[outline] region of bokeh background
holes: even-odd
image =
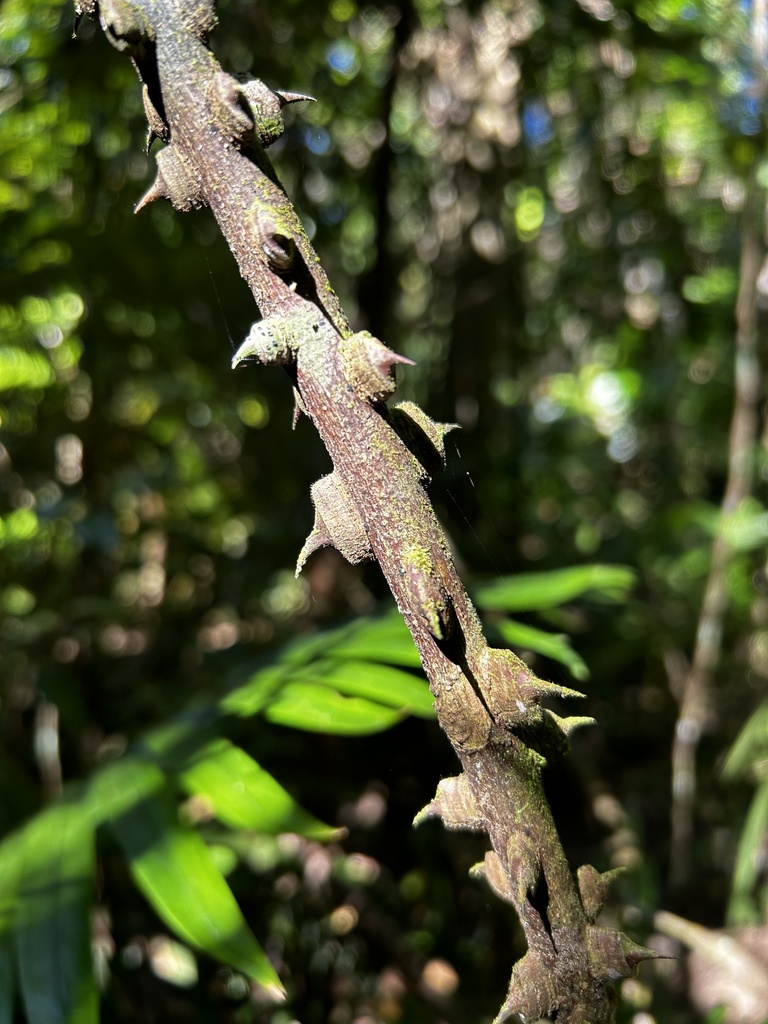
[[[768,939],[764,930],[768,805],[768,594],[764,366],[767,15],[763,0],[400,0],[390,3],[222,0],[212,46],[226,69],[317,98],[286,110],[287,134],[269,151],[351,319],[418,363],[400,374],[398,395],[463,428],[450,436],[448,468],[431,492],[465,580],[475,586],[497,642],[512,641],[542,675],[587,692],[577,711],[599,721],[576,737],[568,761],[547,771],[547,785],[572,865],[625,866],[606,919],[680,957],[621,984],[619,1020],[638,1023],[768,1019]],[[205,708],[260,663],[281,665],[283,646],[362,619],[398,633],[380,574],[320,552],[296,581],[294,561],[313,520],[308,487],[330,464],[307,419],[291,431],[291,387],[279,369],[229,370],[230,356],[258,314],[208,211],[181,215],[162,202],[131,212],[154,175],[137,77],[87,18],[72,39],[73,7],[57,0],[4,0],[0,21],[0,834],[0,988],[22,994],[9,1020],[60,1020],[34,1001],[51,972],[29,973],[30,940],[61,946],[18,878],[20,834],[54,893],[65,874],[43,863],[58,807],[92,807],[94,777],[139,751],[190,708]],[[209,736],[237,743],[313,816],[349,834],[230,825],[225,828],[189,781],[180,793],[180,749],[164,747],[167,793],[227,878],[245,918],[288,987],[286,1002],[171,929],[140,870],[130,822],[113,834],[94,824],[95,846],[80,873],[78,944],[95,948],[103,1020],[370,1024],[491,1021],[523,941],[511,913],[466,873],[483,852],[482,839],[409,823],[456,761],[428,711],[390,717],[320,733],[288,711],[265,716],[252,706],[243,720],[208,722]],[[685,960],[685,942],[706,946],[727,925],[750,957],[753,1002],[737,1008],[728,985],[751,998],[741,959]],[[571,637],[573,654],[543,654],[540,630]],[[583,571],[571,594],[558,577],[526,578],[573,566]],[[506,581],[523,573],[531,587],[527,600]],[[589,576],[593,564],[626,567],[613,576]],[[63,992],[86,968],[61,967]],[[404,652],[399,667],[414,681],[413,661]],[[77,1012],[95,1013],[92,992]]]

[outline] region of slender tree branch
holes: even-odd
[[[158,155],[158,177],[138,207],[164,197],[181,211],[209,204],[263,315],[234,358],[283,365],[294,383],[298,409],[312,420],[332,459],[335,471],[312,486],[316,522],[299,557],[299,567],[316,548],[333,544],[353,563],[377,559],[419,651],[433,693],[439,722],[458,755],[464,772],[440,783],[436,796],[419,817],[441,816],[446,826],[487,832],[492,847],[476,870],[519,915],[529,950],[513,970],[509,991],[497,1020],[519,1013],[530,1020],[550,1015],[563,1024],[606,1024],[613,1019],[613,981],[631,974],[639,961],[656,956],[618,932],[595,926],[611,878],[586,865],[578,870],[578,884],[567,864],[541,784],[541,765],[567,750],[567,732],[585,719],[560,719],[541,705],[546,697],[579,695],[538,679],[511,651],[489,649],[477,615],[461,583],[425,488],[444,463],[444,434],[453,427],[434,423],[414,404],[385,405],[395,388],[393,366],[406,361],[367,333],[354,334],[264,150],[282,131],[281,105],[298,97],[272,92],[257,79],[244,84],[224,73],[205,44],[215,22],[211,0],[81,0],[80,9],[98,15],[109,40],[132,57],[142,80],[150,132],[167,144]]]
[[[729,434],[727,479],[720,510],[720,520],[712,545],[710,567],[697,626],[693,655],[683,686],[672,749],[672,778],[670,884],[678,888],[687,878],[692,837],[696,783],[696,751],[709,715],[712,679],[720,657],[724,618],[728,607],[727,572],[733,553],[728,537],[728,521],[737,511],[751,490],[755,444],[758,427],[758,406],[761,390],[758,350],[758,280],[763,259],[761,191],[753,175],[749,184],[743,215],[739,285],[735,309],[734,405]]]
[[[385,134],[384,141],[377,151],[371,175],[371,185],[375,206],[376,234],[374,244],[375,251],[374,264],[360,280],[359,296],[361,309],[367,320],[367,324],[374,330],[379,331],[388,326],[391,319],[393,282],[392,265],[389,249],[390,223],[389,208],[394,160],[394,153],[391,140],[391,118],[394,100],[401,70],[401,56],[412,27],[413,15],[412,0],[400,0],[398,19],[394,29],[389,72],[382,90],[380,108]]]

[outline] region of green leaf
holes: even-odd
[[[133,759],[129,762],[117,764],[98,781],[103,796],[111,794],[116,810],[109,823],[128,860],[133,878],[157,913],[181,939],[262,984],[283,991],[277,974],[247,926],[231,891],[199,834],[179,821],[177,807],[168,790],[167,780],[156,766]]]
[[[487,583],[473,589],[473,598],[481,609],[512,612],[551,609],[586,595],[597,596],[612,602],[619,602],[626,599],[636,580],[634,570],[626,566],[597,564],[532,574],[524,574]]]
[[[109,764],[97,772],[90,781],[88,788],[88,803],[93,823],[97,826],[125,813],[141,800],[150,796],[165,779],[157,768],[150,772],[146,760],[133,756],[126,756]]]
[[[379,618],[364,619],[346,632],[328,653],[338,658],[350,658],[401,666],[421,668],[420,657],[405,623],[399,612],[393,612]]]
[[[768,700],[754,710],[731,747],[722,770],[724,778],[733,779],[743,775],[757,762],[768,758]]]
[[[307,731],[343,735],[364,735],[386,730],[401,720],[401,714],[364,698],[343,696],[332,689],[310,683],[290,682],[284,686],[265,710],[265,717],[274,723]]]
[[[98,1021],[99,1007],[91,953],[90,911],[93,897],[94,849],[93,825],[84,801],[74,798],[53,806],[35,817],[22,832],[22,858],[14,933],[21,991],[29,1024],[87,1024]]]
[[[291,670],[290,666],[278,665],[259,669],[243,684],[236,687],[219,701],[219,710],[226,714],[232,714],[242,717],[251,717],[263,711],[277,696],[285,686],[290,678]]]
[[[236,688],[220,701],[219,708],[226,713],[247,717],[261,712],[269,721],[307,731],[352,735],[359,735],[380,731],[400,722],[404,712],[431,716],[431,696],[425,684],[419,678],[390,667],[364,662],[350,665],[347,661],[326,661],[284,666],[274,666],[257,671],[246,683]],[[333,691],[332,687],[350,693],[349,697]]]
[[[363,661],[338,661],[324,660],[309,665],[306,669],[296,671],[293,676],[296,682],[313,683],[330,686],[345,695],[364,697],[407,714],[413,714],[428,718],[434,718],[433,697],[424,678],[402,671],[391,666]]]
[[[216,816],[225,824],[234,829],[246,829],[273,834],[292,832],[314,839],[327,841],[341,837],[345,831],[330,827],[304,810],[275,779],[244,751],[225,739],[218,739],[205,747],[181,774],[182,783],[190,793],[202,795],[209,801]]]
[[[581,681],[589,679],[589,668],[578,653],[571,647],[567,636],[560,634],[552,634],[513,620],[504,620],[493,624],[506,642],[512,647],[525,648],[531,650],[564,664],[575,678]]]
[[[765,779],[756,791],[751,804],[739,840],[732,880],[732,888],[728,911],[728,924],[733,925],[759,924],[764,919],[757,905],[755,889],[758,877],[762,869],[760,854],[768,828],[768,779]]]

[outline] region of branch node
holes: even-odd
[[[355,506],[335,472],[322,478],[312,485],[311,494],[315,510],[315,523],[299,556],[296,571],[298,575],[310,554],[321,547],[330,545],[334,547],[352,564],[359,564],[373,557],[365,526]]]
[[[485,831],[486,825],[468,778],[463,772],[461,775],[444,779],[439,782],[435,798],[416,815],[413,824],[418,825],[431,818],[441,817],[446,828],[453,830]]]
[[[617,877],[624,872],[624,868],[616,868],[603,873],[598,872],[592,865],[586,864],[578,868],[577,877],[579,893],[587,920],[593,925],[603,908],[612,884]]]
[[[444,470],[446,462],[445,435],[459,428],[457,423],[439,423],[433,420],[414,402],[406,401],[397,404],[387,411],[390,424],[406,446],[424,469],[423,482],[427,483],[434,479]]]
[[[208,89],[208,99],[214,119],[220,132],[239,149],[250,149],[254,144],[255,138],[266,149],[283,135],[285,128],[282,109],[286,104],[314,99],[301,93],[273,91],[260,79],[253,78],[241,81],[221,70],[213,76]]]
[[[188,159],[176,150],[175,146],[169,145],[157,154],[157,175],[152,185],[136,205],[133,212],[137,213],[152,201],[161,198],[167,198],[178,211],[185,212],[205,206],[207,202],[201,182]]]
[[[383,402],[393,394],[396,388],[394,373],[394,366],[398,364],[415,365],[413,361],[394,352],[367,331],[363,331],[350,335],[341,342],[341,355],[346,376],[359,397],[374,404]]]
[[[154,29],[141,7],[126,0],[102,0],[98,3],[84,3],[75,8],[78,13],[82,10],[92,15],[97,10],[102,28],[112,45],[120,51],[126,51],[135,57],[144,54],[155,38]]]
[[[300,345],[320,326],[320,315],[315,307],[307,304],[302,304],[287,311],[281,311],[253,324],[248,335],[233,357],[231,365],[233,369],[247,359],[252,358],[265,365],[288,365],[294,363]]]

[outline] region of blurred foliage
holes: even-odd
[[[25,908],[15,950],[26,994],[56,990],[62,1005],[94,1009],[95,989],[76,990],[92,942],[105,1021],[168,1020],[316,1022],[491,1020],[522,942],[509,915],[465,871],[483,852],[479,837],[408,826],[454,760],[424,707],[411,647],[393,616],[357,626],[386,595],[375,568],[362,572],[321,551],[295,581],[292,564],[312,521],[308,487],[329,466],[306,420],[290,433],[290,386],[278,370],[229,371],[229,357],[256,313],[208,213],[181,215],[156,202],[134,219],[131,208],[153,176],[135,72],[88,21],[71,40],[72,8],[65,0],[5,0],[0,13],[0,545],[0,935],[7,935],[15,903]],[[287,135],[270,151],[348,311],[419,366],[401,375],[400,395],[463,427],[433,496],[496,641],[516,645],[544,677],[590,679],[580,710],[599,722],[575,737],[569,764],[549,770],[548,787],[572,862],[631,868],[617,889],[614,920],[646,940],[651,911],[662,904],[712,927],[723,923],[730,891],[733,923],[763,921],[766,812],[764,696],[768,666],[766,444],[754,446],[754,492],[725,523],[720,515],[734,387],[734,322],[743,222],[754,189],[761,233],[768,171],[762,85],[752,60],[751,5],[715,0],[450,0],[399,0],[386,4],[221,1],[213,46],[226,68],[316,96],[317,103],[290,109]],[[693,862],[686,886],[668,890],[669,751],[677,717],[676,665],[692,650],[715,531],[731,541],[721,662],[701,756]],[[675,965],[623,984],[620,1020],[692,1019]],[[289,990],[285,1006],[247,977],[242,957],[268,971],[250,929]],[[235,904],[208,930],[187,893]],[[9,958],[0,948],[0,1022],[9,1020]],[[41,998],[26,1001],[29,1020],[61,1020]],[[210,882],[184,890],[183,872]],[[348,828],[344,842],[320,823]],[[321,632],[344,616],[356,624]]]

